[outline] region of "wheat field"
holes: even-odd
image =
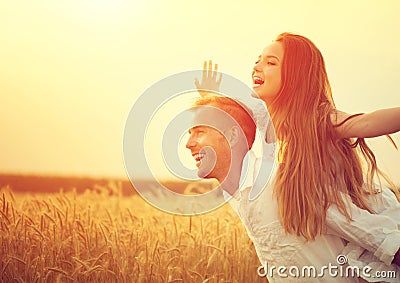
[[[2,188],[0,202],[1,235],[0,248],[1,253],[0,272],[1,282],[269,282],[264,278],[257,276],[258,258],[241,222],[228,205],[206,214],[198,216],[181,216],[165,213],[149,205],[138,196],[123,197],[120,185],[112,183],[105,187],[96,187],[81,194],[74,192],[62,192],[51,194],[14,194],[10,188]]]

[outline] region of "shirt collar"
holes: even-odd
[[[228,201],[232,198],[239,200],[242,198],[243,193],[245,189],[249,189],[248,198],[249,200],[253,200],[257,198],[266,187],[269,182],[275,168],[274,159],[265,157],[257,157],[253,150],[250,150],[245,156],[243,160],[241,175],[240,174],[239,188],[233,196],[223,190],[224,199]]]

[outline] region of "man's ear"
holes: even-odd
[[[239,141],[240,137],[241,130],[236,124],[235,126],[231,126],[233,127],[229,130],[229,135],[228,140],[231,147],[235,146]]]

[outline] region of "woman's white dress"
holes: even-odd
[[[333,205],[328,209],[327,218],[327,233],[319,236],[313,241],[307,242],[302,237],[286,234],[279,220],[277,203],[272,194],[272,189],[274,165],[273,159],[268,157],[256,158],[253,152],[249,151],[244,161],[245,165],[243,170],[240,190],[232,197],[224,191],[225,197],[240,218],[253,242],[260,261],[264,267],[263,274],[272,282],[358,282],[358,276],[352,276],[352,270],[359,269],[359,273],[353,273],[371,282],[400,282],[400,271],[395,265],[390,265],[394,254],[400,245],[400,205],[389,190],[385,189],[382,194],[383,203],[373,204],[379,214],[371,214],[355,206],[351,208],[353,221],[348,222],[342,214]],[[385,271],[395,270],[397,278],[386,279],[367,277],[380,270]],[[257,177],[270,170],[272,176],[261,181],[267,186],[261,186]],[[367,265],[373,269],[368,273],[364,274],[361,269]],[[278,275],[278,267],[282,271]]]

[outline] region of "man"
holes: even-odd
[[[193,109],[195,116],[189,131],[190,137],[185,146],[190,149],[198,168],[198,176],[201,178],[214,178],[218,180],[223,190],[233,196],[239,187],[241,173],[245,156],[254,143],[256,131],[256,126],[251,111],[243,105],[231,98],[212,95],[214,96],[205,96],[195,102]]]

